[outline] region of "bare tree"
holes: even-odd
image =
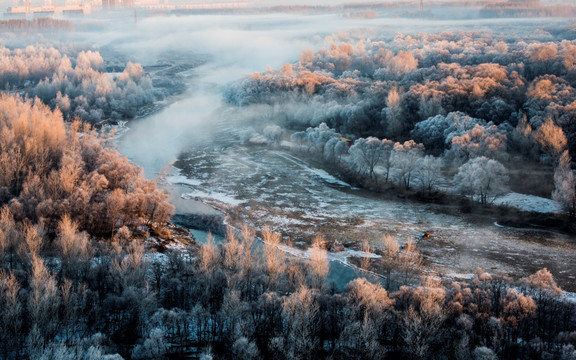
[[[310,276],[312,287],[316,289],[321,289],[329,270],[329,262],[327,256],[327,251],[323,248],[325,241],[321,236],[317,236],[314,240],[313,244],[309,251],[310,251],[309,267],[310,269]]]
[[[287,339],[286,349],[288,352],[288,357],[292,359],[308,359],[312,358],[315,350],[318,349],[319,341],[318,335],[319,323],[319,313],[320,309],[313,290],[302,287],[286,298],[282,305],[284,319],[287,332]]]
[[[571,168],[571,159],[567,150],[565,150],[560,157],[554,173],[554,182],[555,188],[552,194],[552,198],[560,203],[563,207],[572,217],[576,216],[576,180],[574,172]]]
[[[386,281],[385,289],[390,289],[392,282],[392,275],[393,271],[397,269],[399,258],[399,254],[400,246],[396,240],[390,235],[384,235],[382,239],[381,252],[381,259],[380,263],[383,270]]]
[[[442,178],[441,172],[441,168],[443,164],[442,158],[438,158],[430,155],[427,155],[417,161],[421,162],[418,167],[417,173],[417,177],[421,185],[422,189],[428,191],[426,192],[431,193],[434,188]]]
[[[274,233],[266,226],[262,231],[262,239],[264,243],[263,255],[264,267],[268,275],[268,287],[273,289],[276,286],[278,278],[284,271],[286,265],[286,261],[283,252],[278,248],[281,238],[280,234]]]
[[[416,173],[420,164],[418,160],[423,156],[423,145],[415,143],[412,139],[403,143],[396,143],[394,147],[394,165],[397,170],[398,181],[402,183],[406,189],[410,188],[412,176]]]

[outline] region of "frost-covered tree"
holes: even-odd
[[[36,96],[46,103],[54,108],[59,108],[67,119],[71,119],[75,116],[93,123],[109,118],[113,120],[135,116],[139,108],[152,102],[162,94],[153,85],[150,77],[144,74],[142,65],[128,62],[124,71],[115,78],[103,71],[104,58],[96,51],[80,51],[73,62],[65,55],[53,48],[48,49],[40,47],[32,50],[40,58],[35,60],[27,59],[23,61],[23,69],[19,72],[20,82],[33,80],[33,86],[26,90],[29,96]],[[9,60],[16,61],[21,59],[21,54],[16,52],[8,55]],[[46,60],[46,64],[40,71],[37,67],[36,61]],[[0,78],[2,78],[2,68],[0,64]],[[30,71],[36,74],[30,78]],[[44,75],[36,81],[40,73]]]
[[[325,240],[321,236],[317,236],[314,240],[312,247],[310,249],[309,274],[311,282],[314,288],[322,288],[324,282],[329,270],[329,264],[327,255],[327,251],[323,247]]]
[[[347,155],[349,150],[348,144],[349,142],[345,140],[340,137],[333,137],[328,140],[325,145],[324,150],[324,155],[327,160],[339,164],[342,160],[343,156]]]
[[[66,125],[59,110],[52,111],[38,100],[34,103],[3,95],[0,99],[0,112],[4,115],[0,122],[0,164],[4,170],[0,175],[0,188],[6,189],[7,201],[12,200],[21,207],[22,215],[33,221],[40,220],[49,233],[55,232],[58,223],[66,214],[78,226],[78,230],[94,234],[109,234],[119,227],[126,226],[133,231],[141,226],[162,228],[168,221],[174,208],[167,201],[167,194],[156,187],[156,182],[143,178],[141,169],[132,164],[115,150],[106,146],[106,135],[97,133],[88,126],[83,126],[79,121]]]
[[[379,284],[372,284],[363,278],[361,279],[356,279],[347,286],[349,306],[349,320],[352,325],[346,328],[342,333],[341,337],[344,343],[350,343],[353,351],[360,352],[361,356],[368,358],[374,358],[377,352],[384,350],[378,340],[379,334],[385,333],[390,319],[390,313],[395,303],[395,301],[389,297],[388,292]]]
[[[526,287],[535,300],[541,300],[544,296],[556,297],[560,297],[562,294],[562,290],[557,284],[553,277],[552,273],[548,269],[544,268],[531,275],[520,280],[522,285]]]
[[[420,299],[416,306],[410,306],[409,309],[402,314],[402,320],[399,325],[402,332],[403,350],[410,358],[417,359],[421,359],[430,358],[437,350],[439,346],[444,340],[446,331],[443,325],[447,317],[442,305],[444,293],[440,288],[420,287],[413,290],[414,296]]]
[[[418,144],[412,140],[410,140],[403,143],[396,143],[394,146],[393,160],[394,166],[397,171],[398,180],[406,189],[410,188],[412,178],[416,173],[420,164],[419,160],[423,155],[423,144]]]
[[[308,151],[314,153],[318,153],[322,154],[324,150],[326,143],[331,139],[335,137],[339,137],[341,134],[336,133],[334,129],[331,129],[326,123],[322,123],[318,126],[313,128],[312,127],[308,128],[305,132],[305,141],[308,145]],[[297,135],[293,134],[293,139]]]
[[[273,144],[278,144],[281,142],[284,135],[284,129],[277,125],[267,125],[263,130],[263,135]]]
[[[132,352],[132,359],[153,359],[157,360],[164,359],[167,351],[167,344],[164,335],[163,330],[159,328],[154,328],[149,332],[148,337],[144,340],[143,344],[136,345]]]
[[[282,306],[282,315],[286,329],[287,334],[286,339],[286,345],[287,357],[293,359],[310,359],[317,348],[320,341],[318,336],[320,307],[313,290],[302,287],[284,299]]]
[[[452,112],[446,115],[438,115],[429,118],[416,124],[411,133],[411,135],[415,141],[423,143],[427,151],[437,154],[443,153],[444,149],[451,147],[453,137],[461,136],[465,133],[471,130],[478,124],[485,125],[485,121],[473,118],[461,112]]]
[[[485,204],[504,192],[509,179],[508,174],[508,170],[498,161],[481,156],[470,160],[461,166],[454,178],[455,183],[458,191],[473,196],[477,196],[481,203]]]
[[[477,124],[472,129],[459,136],[453,136],[450,150],[446,152],[447,157],[451,158],[458,162],[464,162],[474,157],[483,156],[495,159],[501,160],[506,158],[506,135],[500,132],[498,128],[493,124],[489,124],[485,127]]]
[[[382,139],[383,150],[381,160],[381,165],[385,172],[384,178],[385,182],[389,182],[390,174],[391,170],[394,165],[395,158],[393,156],[395,144],[394,141],[386,139]]]
[[[0,315],[0,347],[3,357],[10,359],[18,357],[18,353],[21,347],[22,339],[21,328],[23,324],[23,306],[20,298],[21,286],[13,273],[2,270],[0,272],[0,305],[3,309]]]
[[[534,137],[537,142],[541,147],[544,152],[553,158],[557,158],[563,151],[567,145],[567,139],[561,127],[557,126],[551,118],[548,118],[544,124],[536,131]]]
[[[427,155],[422,158],[418,159],[419,164],[416,176],[421,185],[421,189],[431,192],[434,188],[442,178],[442,173],[443,159],[429,155]]]
[[[381,249],[380,247],[381,254],[380,265],[383,271],[386,281],[385,288],[390,290],[392,283],[393,279],[392,277],[393,271],[398,270],[399,254],[400,246],[396,239],[389,235],[384,235],[382,239]]]
[[[478,346],[480,347],[475,348],[473,352],[473,356],[474,360],[497,360],[498,358],[494,351],[487,347],[483,346]]]
[[[269,276],[269,287],[274,288],[278,278],[284,270],[286,262],[283,252],[278,248],[281,238],[280,234],[272,232],[269,228],[265,227],[262,231],[262,241],[264,242],[263,251],[263,255],[264,267]]]
[[[259,359],[259,352],[255,342],[249,340],[245,337],[239,337],[234,343],[232,347],[232,352],[236,359],[254,360]]]
[[[385,151],[389,151],[387,148],[385,143],[379,139],[374,137],[370,137],[365,139],[363,138],[356,140],[354,144],[349,149],[351,165],[354,168],[361,174],[366,174],[372,181],[376,181],[377,177],[375,172],[375,168],[382,160]]]
[[[401,97],[397,88],[395,87],[389,91],[386,102],[387,106],[383,111],[385,115],[386,120],[385,125],[386,134],[391,138],[395,138],[403,132],[404,126],[402,115],[401,101]]]
[[[44,263],[44,261],[39,255],[32,255],[32,262],[31,290],[28,296],[28,313],[32,327],[28,339],[29,346],[34,349],[41,350],[47,345],[48,339],[52,338],[58,330],[58,310],[60,303],[60,299],[56,279],[49,272]]]
[[[443,115],[446,113],[442,106],[441,99],[437,94],[433,94],[429,96],[422,95],[419,102],[418,109],[418,114],[421,119],[427,119],[439,115]]]
[[[537,157],[535,155],[538,151],[537,146],[534,140],[534,133],[532,127],[528,121],[527,114],[523,113],[517,125],[513,130],[510,137],[509,136],[510,149],[518,152],[531,158]]]

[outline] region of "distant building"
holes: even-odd
[[[62,6],[51,5],[39,6],[30,6],[30,4],[18,6],[13,6],[8,8],[6,13],[4,13],[4,17],[21,19],[30,18],[41,18],[52,17],[60,15],[82,15],[90,13],[92,9],[91,3],[87,3],[79,4],[79,3]]]
[[[91,0],[14,0],[14,6],[9,7],[3,17],[12,18],[26,18],[51,17],[62,15],[66,16],[69,15],[76,16],[91,13],[93,9],[101,9],[105,10],[129,8],[139,8],[144,10],[153,11],[182,12],[208,11],[235,10],[248,7],[252,3],[245,0],[234,1],[206,0]]]
[[[164,11],[187,12],[219,10],[235,10],[247,7],[253,3],[246,1],[201,1],[179,0],[135,0],[135,5],[141,8],[149,10]]]
[[[70,9],[68,10],[63,10],[62,13],[65,17],[69,17],[82,16],[86,14],[86,12],[82,9]]]
[[[107,9],[128,8],[134,7],[135,5],[135,1],[133,0],[102,0],[102,8]]]
[[[45,9],[41,9],[33,12],[32,14],[34,18],[40,18],[53,17],[54,13],[55,15],[55,11],[54,9],[46,8]]]
[[[26,19],[27,15],[27,10],[28,8],[24,6],[14,6],[8,8],[6,13],[4,15],[5,18],[16,19]]]

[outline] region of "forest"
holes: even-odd
[[[367,188],[385,190],[392,182],[397,188],[414,188],[430,196],[444,177],[453,182],[458,193],[488,204],[497,196],[517,188],[518,184],[510,181],[511,175],[526,167],[555,168],[544,181],[538,181],[529,189],[518,189],[560,201],[569,215],[574,215],[576,203],[572,158],[576,153],[576,104],[575,100],[576,72],[576,29],[570,25],[560,29],[543,30],[521,40],[514,36],[496,35],[491,32],[421,33],[410,35],[397,34],[391,39],[378,40],[377,34],[366,39],[360,33],[338,33],[327,38],[328,46],[317,51],[307,50],[302,53],[298,62],[285,64],[281,69],[252,74],[230,86],[224,95],[228,103],[241,109],[258,108],[264,136],[277,126],[276,134],[286,128],[297,151],[324,158],[334,172]]]
[[[173,209],[155,183],[142,177],[141,170],[111,148],[108,137],[77,121],[65,124],[60,110],[53,110],[39,102],[6,95],[0,98],[2,167],[7,170],[1,178],[3,207],[0,213],[0,306],[0,352],[5,359],[163,359],[195,354],[203,359],[267,358],[294,359],[325,358],[371,359],[389,357],[408,359],[506,359],[529,358],[572,359],[576,356],[576,304],[567,301],[546,268],[516,282],[503,275],[492,275],[480,269],[467,283],[442,284],[439,279],[423,272],[421,255],[414,245],[401,247],[393,237],[384,238],[381,259],[364,258],[362,268],[375,268],[385,275],[388,288],[359,276],[340,293],[326,280],[328,264],[325,240],[316,237],[309,259],[292,258],[278,248],[282,235],[266,229],[229,228],[224,243],[216,245],[212,239],[202,246],[169,249],[157,240],[173,238],[168,222]]]
[[[30,45],[24,48],[16,48],[0,47],[0,86],[6,91],[14,93],[25,94],[31,98],[36,97],[53,108],[58,108],[68,121],[76,117],[91,124],[109,123],[134,117],[144,108],[162,99],[167,95],[166,90],[161,87],[155,87],[149,75],[144,73],[142,65],[128,62],[123,70],[119,72],[107,70],[104,60],[98,51],[86,50],[76,44],[65,44],[60,46]]]
[[[308,260],[292,258],[278,248],[282,236],[264,228],[258,233],[246,226],[238,231],[229,227],[224,243],[215,246],[213,239],[195,250],[167,249],[151,239],[172,238],[167,223],[173,210],[153,181],[143,179],[140,170],[107,145],[107,138],[76,122],[65,124],[59,110],[53,111],[39,102],[4,95],[0,100],[3,169],[9,169],[1,180],[4,204],[0,213],[0,306],[0,352],[5,359],[160,359],[194,353],[203,358],[284,358],[289,359],[334,358],[374,359],[389,356],[398,358],[487,359],[545,358],[572,359],[576,354],[575,303],[565,301],[551,274],[545,269],[517,281],[479,271],[467,284],[444,284],[419,270],[422,259],[416,247],[408,246],[401,249],[393,237],[384,240],[388,254],[372,265],[388,274],[388,289],[359,277],[350,283],[344,292],[337,292],[327,280],[328,262],[323,238],[317,237]],[[264,241],[258,249],[256,234]]]
[[[209,234],[205,244],[196,243],[188,231],[171,223],[175,210],[165,189],[119,152],[116,132],[105,125],[136,117],[171,94],[139,63],[126,60],[121,69],[111,66],[98,49],[73,44],[0,46],[0,253],[0,359],[86,360],[153,359],[439,359],[446,360],[539,359],[576,360],[576,302],[560,288],[547,268],[516,278],[497,270],[479,268],[464,281],[449,280],[431,270],[417,244],[383,233],[377,249],[363,242],[354,263],[355,278],[341,290],[329,278],[332,241],[317,233],[303,257],[290,256],[282,232],[229,222],[221,242]],[[538,30],[526,36],[478,31],[384,35],[364,29],[328,35],[325,48],[303,51],[298,61],[245,77],[224,87],[224,105],[208,119],[220,125],[218,116],[234,116],[233,126],[247,119],[251,127],[225,131],[248,144],[257,134],[266,140],[250,147],[281,149],[304,159],[313,159],[338,177],[367,190],[417,196],[419,200],[434,201],[447,194],[475,201],[473,207],[485,208],[506,191],[522,191],[556,199],[570,225],[576,214],[576,184],[572,160],[576,154],[576,26]],[[531,169],[542,170],[547,183],[514,181]]]

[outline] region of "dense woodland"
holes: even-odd
[[[377,34],[368,39],[354,33],[334,34],[325,40],[331,45],[317,51],[305,50],[297,63],[284,65],[281,69],[254,74],[229,87],[224,98],[231,104],[249,110],[254,108],[264,122],[275,121],[264,128],[264,133],[279,133],[286,127],[298,149],[323,158],[338,171],[350,174],[369,187],[376,188],[390,182],[405,188],[415,186],[430,193],[444,176],[453,180],[459,193],[472,196],[484,204],[507,190],[509,168],[529,164],[555,167],[553,197],[564,205],[567,212],[574,215],[576,207],[574,174],[571,170],[572,157],[576,154],[576,33],[573,25],[559,29],[539,30],[525,38],[481,32],[398,34],[391,39],[379,40]]]
[[[278,248],[283,236],[265,229],[229,229],[222,244],[169,248],[163,242],[175,238],[168,223],[174,210],[165,193],[113,148],[110,134],[91,128],[87,123],[134,116],[136,111],[159,97],[141,66],[129,63],[121,74],[105,73],[101,56],[96,52],[32,46],[25,49],[0,48],[0,83],[10,94],[0,96],[0,330],[0,359],[177,359],[190,355],[205,359],[382,359],[576,359],[576,304],[567,300],[546,268],[519,281],[480,270],[467,282],[447,284],[424,270],[422,256],[411,242],[402,247],[394,238],[384,236],[376,251],[381,258],[358,258],[360,276],[340,292],[327,279],[329,268],[325,239],[316,238],[305,259],[290,257]],[[575,109],[576,47],[574,29],[568,28],[557,34],[543,33],[526,42],[485,33],[398,35],[389,41],[349,40],[350,34],[333,35],[334,46],[315,52],[305,51],[297,64],[254,76],[230,87],[225,96],[231,104],[249,109],[255,105],[265,119],[277,118],[277,124],[263,123],[262,132],[272,143],[282,143],[288,128],[292,145],[356,176],[370,186],[391,183],[433,193],[449,167],[460,192],[486,203],[505,189],[508,178],[507,166],[518,160],[554,167],[555,197],[573,214],[576,207],[571,155],[576,153]]]
[[[12,49],[0,46],[0,85],[5,91],[20,92],[32,98],[37,97],[45,103],[60,110],[66,119],[70,120],[76,117],[93,124],[99,123],[103,120],[112,121],[134,117],[141,108],[163,98],[165,94],[162,90],[154,87],[151,78],[145,74],[141,65],[128,62],[124,70],[117,73],[106,71],[104,60],[98,51],[79,50],[72,46],[64,46],[60,49],[50,46],[39,45]]]
[[[158,236],[170,238],[166,225],[173,208],[166,202],[166,195],[155,187],[155,183],[142,178],[141,171],[107,145],[106,137],[77,122],[65,124],[59,111],[53,111],[39,102],[4,96],[0,100],[0,151],[3,171],[0,222],[0,355],[3,359],[160,359],[194,353],[204,359],[268,358],[287,359],[334,358],[371,359],[389,357],[409,359],[513,359],[520,358],[573,359],[576,355],[576,304],[566,301],[547,269],[515,282],[502,275],[491,275],[480,270],[468,283],[441,284],[437,277],[422,275],[422,257],[411,243],[401,248],[394,238],[383,237],[379,259],[361,259],[360,268],[376,270],[385,275],[374,283],[362,278],[352,281],[342,293],[325,280],[329,269],[324,239],[317,237],[307,259],[290,258],[277,247],[282,236],[262,228],[258,233],[246,227],[238,231],[230,228],[222,245],[209,242],[191,253],[191,248],[158,251]]]

